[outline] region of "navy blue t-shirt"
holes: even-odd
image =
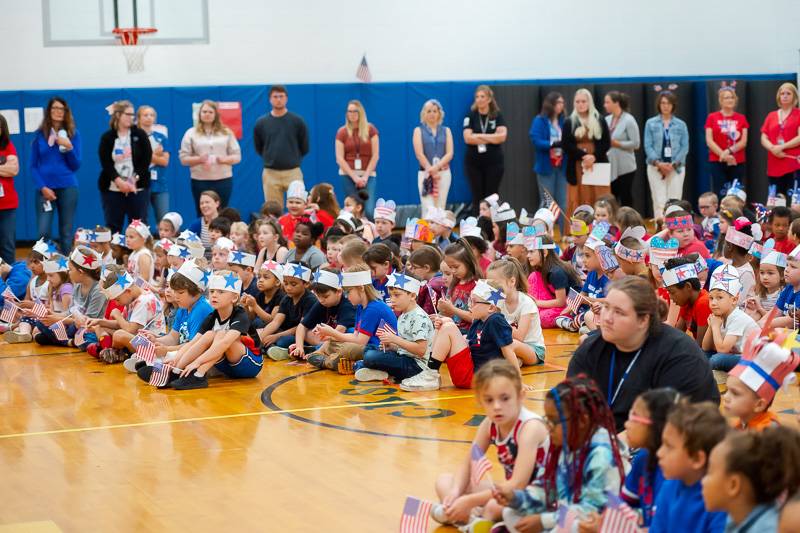
[[[473,322],[467,334],[467,338],[473,361],[475,372],[483,365],[492,359],[502,358],[501,348],[510,345],[513,341],[511,327],[501,312],[495,312],[484,320],[477,320]]]
[[[348,299],[342,295],[339,304],[332,307],[325,307],[320,302],[316,302],[310,310],[303,318],[301,323],[306,329],[310,330],[320,324],[326,324],[335,329],[339,325],[343,326],[347,329],[353,328],[355,324],[355,309]]]
[[[291,296],[285,295],[279,305],[279,313],[283,313],[286,317],[281,326],[282,330],[290,329],[299,325],[304,316],[310,311],[314,304],[318,302],[317,298],[307,289],[296,305]]]
[[[590,271],[582,288],[582,292],[585,292],[589,297],[596,298],[601,298],[605,296],[605,288],[608,282],[608,278],[604,275],[599,275],[594,271]]]
[[[786,285],[781,291],[775,305],[781,311],[785,314],[791,313],[798,305],[798,300],[800,300],[800,291],[795,292],[793,287],[790,285]]]

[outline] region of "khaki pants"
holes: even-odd
[[[326,341],[315,353],[325,356],[324,368],[331,370],[337,370],[339,358],[343,358],[355,361],[363,359],[365,346],[355,343],[348,342]]]
[[[299,166],[295,168],[284,170],[279,170],[264,168],[262,172],[262,185],[265,202],[273,200],[279,203],[282,210],[284,207],[284,196],[291,182],[297,180],[303,181],[303,174]]]

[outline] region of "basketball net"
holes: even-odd
[[[139,40],[142,35],[152,34],[158,31],[154,28],[115,28],[113,31],[117,38],[126,61],[128,73],[136,73],[144,71],[144,57],[149,47],[148,45],[142,44]]]

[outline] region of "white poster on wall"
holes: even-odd
[[[10,134],[15,135],[20,133],[20,123],[19,114],[18,110],[14,109],[0,109],[0,113],[6,120],[8,125],[8,129]]]
[[[35,132],[40,126],[43,119],[44,111],[43,107],[26,107],[24,110],[24,118],[25,132],[28,133]]]

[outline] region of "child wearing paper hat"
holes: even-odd
[[[747,299],[753,294],[756,283],[754,271],[748,257],[749,251],[754,244],[760,242],[762,237],[761,227],[757,224],[752,224],[746,217],[739,217],[734,221],[733,226],[729,227],[725,235],[725,244],[723,250],[723,254],[738,271],[742,288],[742,295],[739,301],[739,306],[743,308]]]
[[[243,286],[243,294],[247,294],[254,297],[259,294],[256,277],[254,271],[256,260],[256,255],[239,250],[231,250],[228,256],[227,263],[229,269],[237,274],[242,282]]]
[[[307,206],[308,193],[302,180],[295,180],[290,183],[286,195],[286,201],[287,213],[280,217],[278,221],[282,229],[284,238],[288,241],[291,241],[294,233],[294,228],[296,223],[299,218],[304,216]]]
[[[272,260],[262,262],[258,270],[256,281],[258,292],[255,298],[245,293],[242,297],[241,304],[246,308],[252,319],[252,329],[257,330],[264,327],[268,322],[272,320],[273,310],[277,308],[285,295],[282,289],[283,271],[283,265]]]
[[[267,349],[267,355],[274,360],[281,360],[287,357],[276,358],[276,350],[280,348],[284,354],[294,340],[295,330],[304,316],[308,313],[317,301],[316,297],[309,290],[312,273],[311,268],[304,262],[290,262],[283,266],[282,273],[283,287],[285,294],[279,305],[278,311],[264,329],[257,330],[263,349]]]
[[[183,224],[183,218],[178,212],[169,212],[164,214],[158,225],[159,238],[177,238],[181,231],[181,227]]]
[[[784,273],[787,265],[787,256],[774,248],[774,239],[768,239],[764,244],[760,254],[760,260],[758,266],[758,275],[754,294],[746,303],[746,312],[757,321],[761,320],[775,305],[785,285]]]
[[[377,244],[386,241],[391,241],[400,247],[400,238],[392,233],[396,223],[396,203],[392,200],[386,200],[380,197],[375,204],[374,215],[376,234],[371,244]]]
[[[711,257],[704,243],[697,239],[694,230],[694,222],[691,214],[678,205],[672,205],[665,210],[664,218],[664,222],[670,237],[676,239],[679,244],[678,255],[686,255],[690,253],[697,253],[706,258]]]

